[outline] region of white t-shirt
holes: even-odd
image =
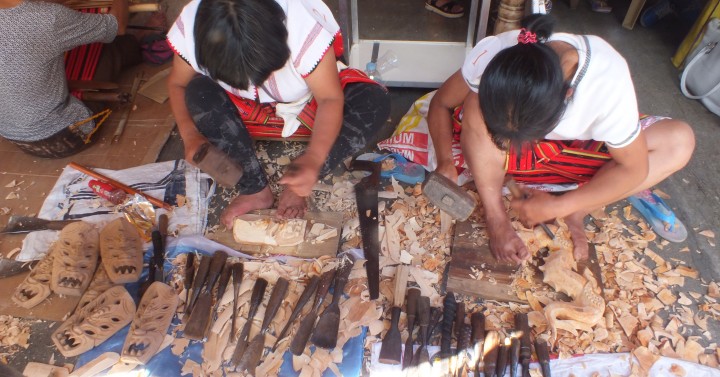
[[[640,130],[636,97],[628,66],[624,58],[606,42],[597,36],[585,36],[562,33],[554,33],[548,41],[563,41],[575,47],[579,55],[578,68],[572,82],[575,89],[562,118],[556,127],[545,136],[548,140],[591,140],[602,141],[612,148],[620,148],[628,145],[639,135]],[[492,58],[503,49],[517,44],[518,29],[482,39],[466,58],[461,70],[462,75],[471,90],[477,92],[482,74]],[[579,74],[587,63],[587,67],[584,75]]]
[[[340,28],[327,6],[320,0],[275,0],[286,13],[286,25],[288,32],[288,45],[290,49],[290,58],[284,67],[272,73],[268,79],[259,88],[250,83],[248,90],[234,88],[223,82],[218,82],[224,89],[238,97],[254,100],[264,103],[280,102],[289,103],[308,97],[311,91],[303,79],[313,71],[325,54],[332,46],[334,39],[339,36]],[[186,5],[168,33],[168,40],[173,49],[199,73],[207,75],[207,72],[199,67],[195,55],[194,22],[200,0],[193,0]]]

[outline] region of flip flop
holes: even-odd
[[[649,195],[646,193],[641,193],[631,196],[627,199],[634,208],[640,212],[656,234],[671,242],[683,242],[687,237],[687,230],[683,223],[677,219],[671,208],[658,196],[650,191]]]
[[[425,8],[430,11],[447,18],[461,18],[464,14],[464,9],[461,5],[458,0],[451,0],[441,6],[437,5],[438,0],[430,0],[425,2]],[[452,10],[456,5],[460,5],[462,10],[454,12]]]
[[[388,178],[393,177],[398,181],[412,185],[423,182],[425,178],[425,169],[420,165],[409,161],[399,153],[382,154],[374,153],[367,153],[357,157],[358,160],[369,160],[375,162],[380,162],[389,158],[392,158],[393,162],[383,166],[384,168],[381,172],[381,178]]]

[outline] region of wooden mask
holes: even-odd
[[[100,250],[102,263],[111,281],[117,284],[135,282],[139,280],[143,265],[143,256],[142,241],[139,233],[135,227],[124,218],[118,218],[105,226],[100,233]]]
[[[124,286],[114,286],[83,307],[78,310],[59,327],[52,335],[52,339],[59,351],[66,357],[71,357],[79,355],[99,345],[125,326],[132,320],[136,307],[132,298]]]
[[[91,224],[81,221],[66,225],[60,233],[59,238],[52,246],[55,250],[51,283],[52,290],[56,293],[72,296],[81,296],[90,283],[97,267],[99,250],[98,245],[99,237],[97,229]]]
[[[32,270],[21,284],[17,286],[12,298],[15,303],[20,306],[28,309],[34,307],[40,303],[51,294],[50,283],[52,275],[54,255],[52,246],[47,254],[43,258]]]
[[[141,300],[122,349],[121,361],[129,363],[144,364],[159,350],[178,306],[178,297],[173,288],[161,282],[154,282],[148,287]]]

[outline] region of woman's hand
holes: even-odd
[[[556,209],[558,208],[557,197],[542,191],[534,190],[525,190],[529,195],[524,199],[512,199],[511,204],[512,208],[517,211],[519,219],[525,226],[532,227],[540,223],[555,219],[557,215]]]
[[[313,187],[317,181],[320,169],[324,161],[307,153],[305,153],[294,160],[288,167],[282,178],[280,179],[279,183],[284,185],[295,194],[301,197],[306,197],[310,195]]]

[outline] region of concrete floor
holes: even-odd
[[[614,1],[614,12],[608,14],[594,13],[587,2],[581,1],[577,9],[571,10],[565,0],[555,0],[552,13],[558,20],[557,31],[601,36],[614,46],[627,60],[631,70],[641,112],[683,119],[693,126],[697,140],[695,155],[687,167],[657,186],[673,197],[669,202],[691,233],[685,243],[666,247],[662,253],[683,260],[700,271],[703,280],[720,280],[720,252],[711,243],[720,242],[697,234],[697,232],[709,229],[720,237],[720,166],[715,161],[715,149],[720,139],[720,118],[706,110],[699,102],[687,99],[678,91],[679,71],[671,65],[670,58],[690,26],[671,18],[662,21],[652,28],[644,28],[638,24],[633,31],[620,27],[630,1]],[[433,14],[425,10],[421,0],[360,0],[360,38],[450,41],[465,41],[468,18],[448,19]],[[392,103],[391,116],[383,137],[388,135],[415,99],[431,89],[390,88]],[[161,160],[182,157],[182,145],[176,133],[161,155]],[[183,0],[169,2],[168,17],[171,21],[180,9]],[[340,8],[337,0],[329,0],[329,5],[337,15]],[[282,143],[271,143],[267,151],[282,147]],[[691,253],[679,253],[678,250],[687,245]]]

